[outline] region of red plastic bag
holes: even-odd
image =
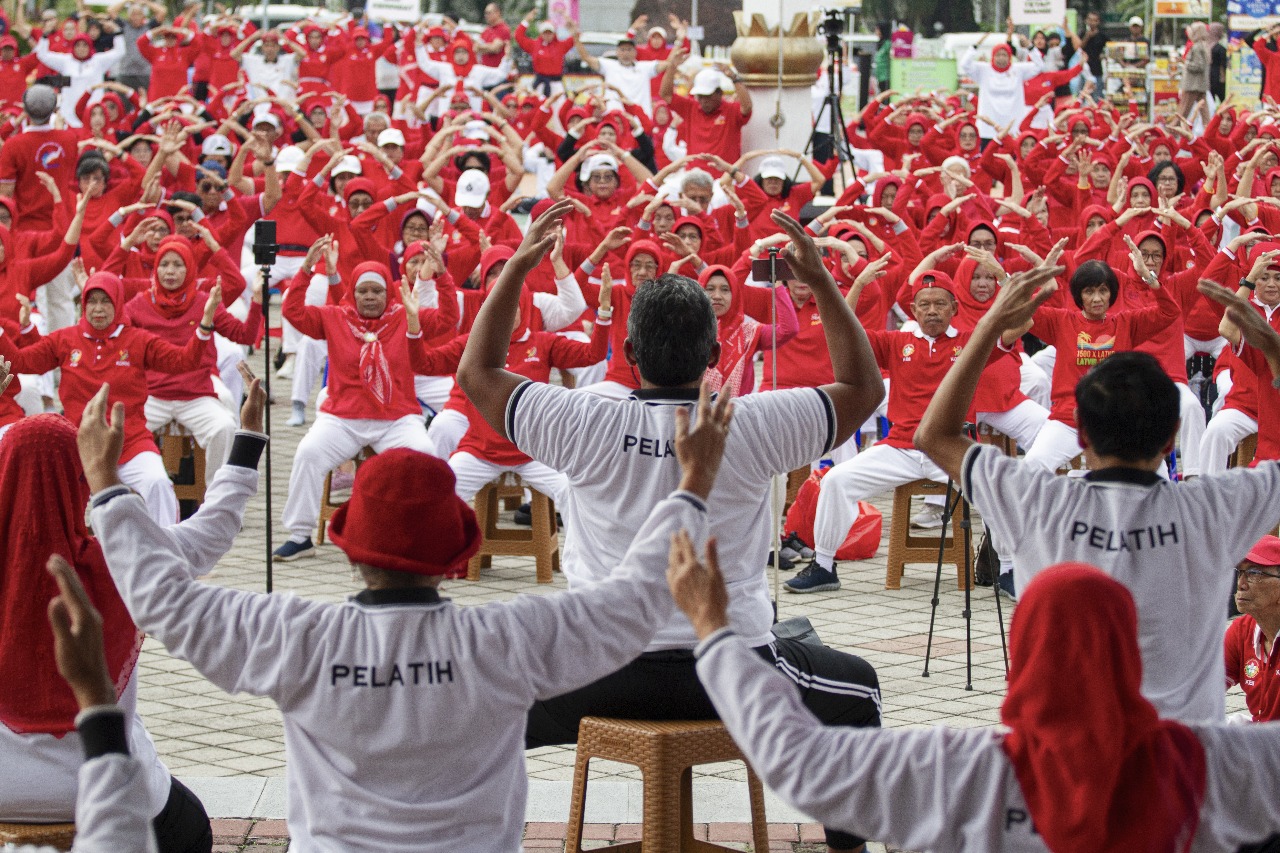
[[[858,501],[859,514],[835,556],[837,560],[852,560],[867,559],[874,556],[880,543],[882,531],[882,514],[876,507],[864,501]],[[794,533],[809,546],[813,547],[815,518],[821,478],[826,475],[826,470],[812,473],[802,485],[786,516],[784,529],[789,533]]]

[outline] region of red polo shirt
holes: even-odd
[[[725,99],[713,113],[704,113],[695,98],[673,94],[670,109],[684,120],[683,128],[689,154],[714,153],[731,163],[736,162],[741,156],[741,129],[748,122],[749,114],[744,116],[740,103]]]
[[[1255,723],[1280,719],[1280,657],[1276,656],[1274,644],[1270,655],[1263,654],[1260,629],[1252,616],[1244,615],[1232,622],[1225,634],[1224,642],[1227,688],[1239,684],[1244,692],[1247,705]]]

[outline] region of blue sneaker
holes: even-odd
[[[315,547],[310,537],[300,543],[292,541],[287,541],[273,552],[273,562],[290,562],[305,556],[312,556],[315,552]]]
[[[789,592],[796,593],[808,593],[840,590],[841,585],[836,573],[836,567],[834,562],[830,571],[813,561],[794,577],[783,584],[784,589]]]
[[[1007,598],[1011,601],[1016,602],[1017,598],[1012,572],[1006,572],[1000,574],[997,579],[997,588],[999,593]]]

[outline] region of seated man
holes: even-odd
[[[1224,642],[1227,686],[1239,685],[1244,693],[1250,719],[1255,722],[1280,720],[1280,682],[1276,672],[1280,659],[1276,657],[1274,648],[1277,634],[1280,630],[1280,538],[1268,535],[1262,537],[1235,569],[1236,582],[1235,602],[1242,615],[1227,628]]]
[[[1220,722],[1225,714],[1222,636],[1216,604],[1228,598],[1230,578],[1221,565],[1242,559],[1250,545],[1280,520],[1280,464],[1270,463],[1176,484],[1158,477],[1178,430],[1179,392],[1153,355],[1135,352],[1117,352],[1087,373],[1075,388],[1076,418],[1089,473],[1081,478],[1060,477],[1029,461],[1009,458],[997,448],[973,443],[964,433],[964,423],[984,365],[1001,334],[1022,328],[1055,287],[1047,283],[1033,298],[1029,293],[1063,269],[1042,267],[1016,277],[1002,288],[995,307],[979,322],[969,343],[938,389],[915,434],[915,444],[959,484],[994,535],[1011,548],[1015,585],[1021,590],[1044,568],[1063,561],[1088,562],[1126,585],[1137,606],[1143,696],[1164,716],[1189,722]],[[1274,339],[1270,357],[1280,361],[1280,337],[1244,300],[1211,282],[1215,299],[1232,299]]]
[[[200,511],[187,522],[164,529],[149,519],[140,500],[121,485],[117,467],[124,428],[124,408],[117,405],[106,425],[106,389],[89,404],[78,441],[92,498],[91,517],[119,591],[137,625],[223,690],[269,696],[280,706],[286,730],[288,823],[296,849],[424,853],[518,850],[525,815],[526,777],[521,745],[526,716],[534,701],[572,690],[615,670],[640,653],[672,611],[664,573],[670,550],[689,551],[706,537],[706,505],[729,431],[731,406],[701,397],[695,426],[682,417],[672,447],[682,467],[678,486],[659,502],[610,578],[587,589],[459,609],[437,593],[442,577],[460,575],[481,542],[473,511],[454,494],[454,479],[445,461],[405,448],[387,450],[359,468],[351,498],[332,519],[332,537],[368,585],[359,595],[337,606],[286,595],[257,594],[195,582],[186,564],[193,550],[231,547],[256,486],[265,393],[253,379],[229,459],[211,483],[205,509],[222,501],[222,511]]]
[[[708,367],[717,364],[717,323],[708,294],[693,280],[671,273],[639,284],[630,300],[623,351],[638,373],[641,387],[627,399],[614,400],[531,381],[506,367],[510,334],[519,311],[521,282],[553,246],[557,223],[573,206],[562,200],[533,222],[478,315],[459,366],[458,380],[486,422],[523,452],[568,476],[570,486],[558,507],[564,517],[566,537],[562,566],[571,588],[591,589],[610,575],[617,556],[639,532],[645,516],[679,478],[673,451],[679,415],[693,404]],[[795,220],[777,211],[773,219],[794,241],[787,256],[796,276],[810,284],[827,330],[835,381],[821,387],[751,395],[735,401],[735,426],[709,524],[724,544],[733,621],[761,658],[788,675],[808,706],[830,724],[876,727],[880,716],[879,686],[873,667],[853,655],[772,635],[773,612],[764,568],[776,531],[770,529],[769,494],[773,477],[809,463],[848,438],[880,402],[884,389],[865,335],[814,245]],[[576,742],[580,718],[591,715],[641,719],[716,719],[716,712],[697,682],[692,653],[696,638],[688,621],[678,616],[665,625],[641,655],[578,690],[541,698],[530,713],[526,738],[529,747]],[[826,839],[832,850],[861,850],[863,840],[832,831]]]

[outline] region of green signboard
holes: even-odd
[[[957,68],[955,59],[932,59],[892,59],[890,66],[890,81],[892,89],[904,95],[913,95],[916,90],[954,92],[957,88]]]

